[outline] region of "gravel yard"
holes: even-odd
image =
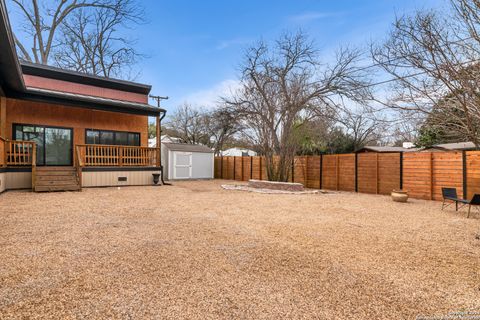
[[[82,192],[39,194],[27,192],[8,192],[0,196],[0,319],[278,319],[282,318],[357,319],[414,319],[418,315],[444,315],[451,312],[480,310],[480,241],[474,237],[480,230],[480,219],[465,219],[465,213],[456,213],[451,209],[441,212],[441,203],[418,200],[405,204],[391,202],[390,197],[347,193],[297,195],[252,193],[220,189],[227,181],[199,181],[195,182],[176,182],[175,186],[86,189]]]

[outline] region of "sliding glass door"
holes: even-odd
[[[65,166],[72,165],[72,129],[32,125],[27,125],[15,124],[13,128],[14,138],[16,140],[35,141],[37,144],[37,165],[60,166]]]

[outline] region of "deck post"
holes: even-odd
[[[32,190],[35,191],[36,175],[36,143],[33,143],[32,148],[32,155],[31,159],[32,169]]]
[[[6,118],[6,98],[4,97],[0,97],[0,137],[6,138],[7,133]]]
[[[467,199],[468,198],[467,181],[467,153],[464,149],[464,151],[462,151],[462,168],[463,178],[462,176],[463,184],[463,199]]]
[[[156,118],[156,138],[157,156],[156,166],[159,167],[161,167],[161,124],[160,115],[157,115]]]

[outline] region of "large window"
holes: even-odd
[[[37,154],[36,165],[51,165],[53,166],[72,165],[72,129],[66,128],[51,127],[34,125],[13,124],[13,140],[35,141],[37,146]]]
[[[86,129],[86,144],[116,145],[140,146],[140,133],[113,131]]]

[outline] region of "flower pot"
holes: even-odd
[[[409,195],[408,197],[408,192],[404,190],[393,190],[391,194],[392,200],[396,202],[403,202],[403,203],[407,202]]]

